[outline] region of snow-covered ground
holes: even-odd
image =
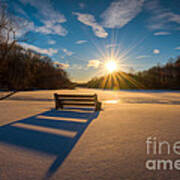
[[[172,152],[168,155],[165,147],[162,155],[148,155],[146,152],[146,139],[149,137],[156,137],[157,141],[167,141],[171,145],[180,139],[180,93],[167,91],[116,91],[85,89],[78,89],[74,90],[40,91],[18,92],[5,100],[0,101],[0,179],[5,180],[38,180],[42,179],[73,180],[145,180],[150,179],[166,180],[164,179],[173,180],[180,179],[180,172],[177,170],[160,170],[150,171],[145,166],[146,160],[157,159],[169,159],[174,161],[180,158],[180,156]],[[64,93],[97,93],[99,99],[103,104],[103,110],[98,113],[84,109],[79,110],[73,109],[67,109],[63,111],[54,111],[53,92]]]

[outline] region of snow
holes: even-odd
[[[78,89],[74,90],[66,90],[34,91],[18,92],[4,100],[0,101],[0,179],[5,180],[16,180],[27,179],[39,180],[45,178],[68,180],[93,180],[97,179],[106,180],[127,180],[168,179],[179,179],[180,175],[177,170],[167,171],[163,170],[157,171],[148,171],[145,166],[146,159],[180,159],[178,155],[172,154],[168,155],[164,154],[160,156],[156,155],[146,155],[146,142],[147,137],[157,137],[158,140],[164,140],[172,143],[176,141],[180,140],[180,93],[168,91],[116,91],[88,89]],[[73,109],[66,109],[63,111],[54,111],[53,92],[62,93],[97,93],[99,101],[103,104],[103,110],[98,113],[84,109],[79,110]]]

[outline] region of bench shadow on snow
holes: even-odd
[[[0,127],[0,142],[15,145],[24,148],[28,148],[28,149],[50,154],[57,156],[56,160],[52,164],[47,171],[46,176],[42,179],[47,179],[51,177],[61,165],[73,148],[92,120],[98,117],[99,113],[98,110],[96,113],[93,109],[87,108],[67,108],[63,111],[57,111],[53,109],[31,117],[11,123]],[[71,132],[75,136],[70,136],[66,133],[63,135],[57,131],[64,132]]]

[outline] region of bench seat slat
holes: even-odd
[[[76,101],[81,102],[94,102],[94,99],[58,99],[58,100],[63,102],[63,103],[67,101],[72,101],[73,102],[75,101],[78,102]]]
[[[92,103],[63,103],[63,105],[69,105],[82,106],[94,106],[96,104]]]
[[[65,97],[69,98],[71,97],[74,98],[72,97],[77,98],[93,98],[96,96],[94,95],[80,95],[76,94],[78,95],[69,94],[66,94],[62,95],[58,95],[58,97]]]

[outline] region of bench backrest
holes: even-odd
[[[92,95],[88,94],[54,94],[59,98],[95,98],[98,96],[95,94],[90,94]]]
[[[56,94],[55,92],[54,97],[55,97],[56,109],[60,108],[59,107],[63,109],[64,104],[65,105],[69,105],[84,106],[96,106],[98,102],[97,97],[97,95],[95,94]]]

